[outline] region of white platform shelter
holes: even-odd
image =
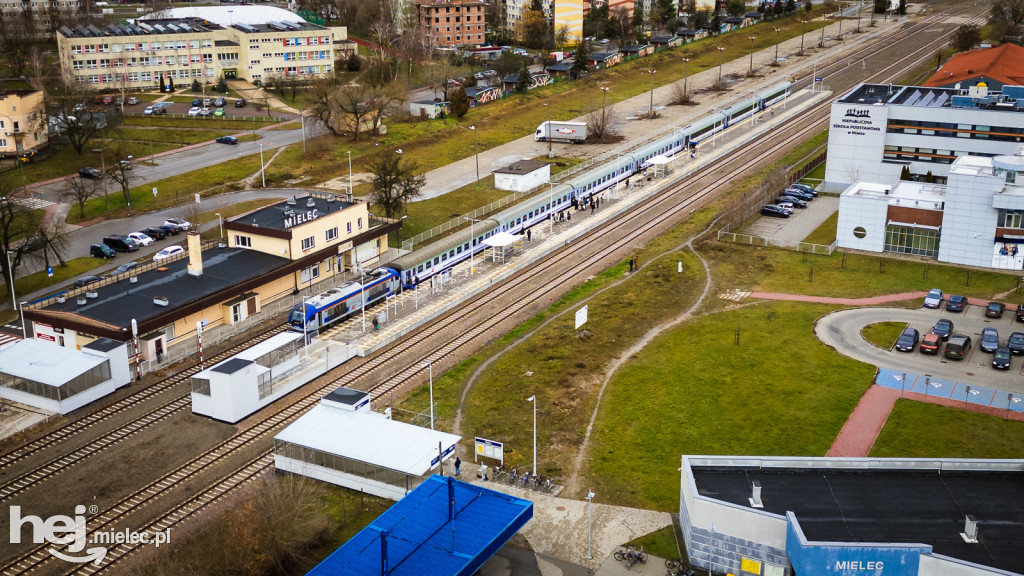
[[[453,455],[459,436],[392,420],[385,415],[371,411],[369,397],[366,393],[341,387],[323,398],[319,404],[275,436],[275,466],[277,470],[298,474],[397,501],[417,486],[446,460]]]
[[[321,343],[311,344],[308,352],[303,348],[302,335],[295,332],[284,332],[268,339],[194,375],[191,379],[192,389],[191,396],[193,413],[230,423],[234,423],[268,405],[333,367],[327,360],[334,360],[336,365],[348,358],[339,353],[333,359],[325,357],[325,345]]]
[[[64,415],[129,384],[131,380],[127,347],[123,342],[100,338],[84,346],[78,351],[45,340],[25,339],[0,349],[0,397],[44,410]]]
[[[493,262],[505,263],[516,251],[521,252],[523,235],[518,235],[505,232],[498,232],[492,236],[483,240],[482,243],[486,246],[490,248],[490,257]]]

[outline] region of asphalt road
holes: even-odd
[[[1011,333],[1017,331],[1024,332],[1024,324],[1015,322],[1015,314],[1007,311],[1000,320],[984,317],[984,306],[973,305],[961,313],[951,313],[941,309],[863,308],[838,311],[819,319],[815,327],[817,338],[845,356],[880,367],[1024,394],[1024,380],[1020,377],[1024,369],[1024,357],[1015,356],[1008,371],[995,370],[991,366],[992,355],[981,351],[978,344],[982,328],[991,326],[998,330],[1001,340],[1004,344]],[[861,331],[866,325],[882,322],[905,322],[918,329],[923,337],[940,318],[948,318],[954,323],[955,333],[969,335],[974,343],[972,354],[962,361],[948,360],[942,355],[943,348],[938,356],[922,355],[916,346],[913,354],[880,349],[862,338]]]

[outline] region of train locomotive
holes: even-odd
[[[332,288],[321,294],[305,299],[303,303],[296,305],[288,315],[289,330],[313,334],[362,310],[398,292],[401,288],[398,271],[392,268],[380,267],[367,272],[363,278],[363,282],[354,281]]]

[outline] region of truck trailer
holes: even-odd
[[[587,134],[587,124],[582,122],[546,121],[539,125],[535,134],[535,141],[558,141],[572,143],[582,143],[586,140]]]

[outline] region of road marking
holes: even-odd
[[[732,289],[728,291],[719,295],[719,298],[722,299],[734,301],[740,301],[748,296],[752,293],[749,291],[743,291],[736,289]]]
[[[54,202],[34,197],[32,198],[16,198],[15,202],[31,210],[34,209],[44,209],[49,206],[57,204]]]

